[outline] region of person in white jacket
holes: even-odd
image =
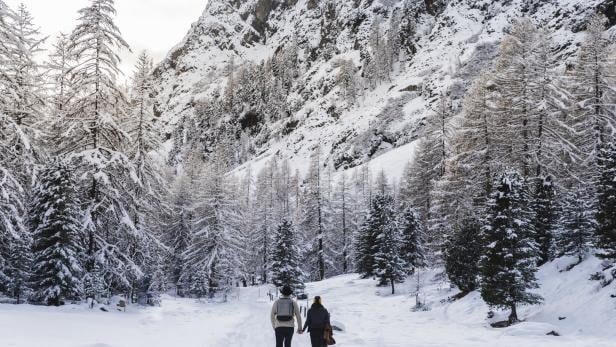
[[[291,298],[293,291],[288,285],[284,285],[281,291],[282,297],[275,301],[272,307],[271,314],[271,323],[275,332],[276,342],[276,347],[291,347],[291,343],[297,321],[298,334],[302,334],[302,319],[300,309],[296,301]]]

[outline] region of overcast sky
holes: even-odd
[[[132,73],[135,56],[145,49],[155,58],[156,62],[163,58],[170,49],[180,42],[189,29],[191,24],[199,19],[206,5],[208,0],[116,0],[117,17],[116,22],[120,29],[124,38],[130,45],[133,53],[123,52],[122,70],[127,74]],[[40,27],[43,34],[53,40],[59,32],[70,33],[76,23],[78,10],[88,5],[91,0],[3,0],[11,7],[15,9],[20,3],[24,3],[33,15],[36,24]]]

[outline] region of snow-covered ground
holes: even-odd
[[[455,293],[446,284],[434,280],[434,273],[423,273],[419,280],[423,288],[421,297],[431,306],[431,311],[413,312],[415,297],[411,293],[416,286],[416,279],[401,287],[402,294],[393,296],[387,294],[387,289],[377,289],[372,280],[361,280],[355,275],[340,276],[320,283],[309,284],[307,290],[312,295],[321,295],[332,316],[333,321],[346,329],[336,335],[339,347],[442,347],[446,346],[475,347],[537,346],[580,347],[616,347],[616,299],[610,297],[614,292],[614,286],[600,289],[597,282],[588,281],[588,275],[598,268],[599,262],[592,258],[570,271],[559,273],[568,264],[568,260],[560,260],[546,266],[538,273],[542,284],[541,294],[547,299],[544,305],[526,308],[521,311],[528,321],[506,329],[491,329],[485,319],[487,308],[476,292],[453,304],[440,301]],[[267,288],[244,288],[231,295],[227,304],[212,304],[189,299],[164,298],[163,306],[158,308],[141,308],[131,307],[125,312],[112,312],[92,311],[82,306],[51,308],[22,305],[0,305],[0,346],[33,347],[159,347],[168,346],[197,347],[222,346],[245,347],[265,347],[274,345],[269,319],[270,302],[267,298]],[[295,347],[309,347],[308,336],[294,336]],[[559,337],[545,335],[553,330],[563,335]]]

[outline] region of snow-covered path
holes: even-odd
[[[236,302],[243,307],[249,313],[246,318],[237,324],[237,328],[226,336],[222,341],[228,341],[228,345],[224,343],[222,346],[254,347],[259,346],[274,346],[274,336],[270,321],[270,314],[271,304],[266,294],[267,289],[263,287],[259,288],[245,288],[240,291],[240,296]],[[309,347],[306,336],[295,333],[293,339],[293,347]]]
[[[593,283],[588,282],[585,275],[595,264],[588,263],[588,268],[563,275],[558,280],[544,280],[544,294],[552,302],[544,306],[524,309],[522,314],[530,320],[507,329],[491,329],[485,321],[486,307],[476,293],[452,305],[438,302],[452,293],[436,282],[424,284],[423,291],[433,307],[429,312],[411,312],[410,308],[414,305],[414,297],[407,294],[392,296],[380,293],[372,280],[359,280],[356,275],[341,276],[318,283],[308,284],[307,291],[311,296],[321,295],[332,316],[332,321],[346,330],[336,334],[337,345],[343,347],[552,347],[616,347],[616,334],[611,327],[615,321],[614,302],[607,293],[598,295]],[[270,347],[274,346],[273,332],[269,320],[270,304],[265,287],[259,288],[244,288],[229,297],[229,302],[224,304],[205,303],[194,300],[165,297],[162,307],[154,308],[129,307],[128,312],[110,312],[92,311],[82,306],[67,306],[59,308],[36,307],[25,305],[0,305],[0,347],[9,347]],[[294,334],[293,347],[309,347],[309,336]],[[552,279],[557,265],[552,269],[545,269],[541,276]],[[545,334],[554,329],[564,336],[554,337]],[[566,315],[568,320],[558,321],[559,315]],[[409,293],[410,285],[399,290]]]

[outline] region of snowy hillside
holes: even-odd
[[[613,347],[616,340],[614,309],[616,304],[609,296],[611,288],[598,289],[595,283],[587,281],[588,273],[597,269],[599,265],[595,259],[590,259],[569,272],[558,272],[569,263],[565,258],[544,266],[539,273],[546,305],[524,309],[523,316],[528,320],[511,328],[499,329],[489,328],[486,318],[487,307],[475,292],[455,303],[441,302],[455,293],[444,282],[434,280],[434,272],[420,273],[421,297],[432,308],[428,312],[414,312],[416,279],[410,279],[401,294],[392,297],[376,287],[373,280],[359,280],[357,275],[344,275],[321,282],[308,284],[307,290],[310,294],[323,296],[325,305],[331,313],[333,322],[345,330],[336,334],[338,345],[348,347],[395,347],[418,346],[502,347],[511,346],[540,347]],[[111,312],[91,311],[83,306],[68,306],[60,308],[0,305],[0,323],[4,331],[0,336],[0,345],[18,347],[64,347],[68,346],[93,347],[233,346],[238,347],[265,347],[273,345],[273,335],[269,320],[270,303],[267,294],[268,287],[241,288],[230,295],[228,303],[213,304],[190,299],[184,299],[165,296],[161,307],[153,308],[129,307],[127,312]],[[309,346],[308,337],[295,334],[293,346]],[[552,331],[560,333],[559,337],[545,335]]]
[[[251,0],[247,1],[211,0],[201,18],[194,24],[185,38],[156,69],[157,113],[162,119],[167,133],[177,145],[173,155],[195,145],[194,137],[200,137],[199,143],[208,153],[230,133],[238,149],[234,165],[261,160],[272,155],[291,159],[291,166],[306,173],[306,160],[319,144],[324,154],[323,162],[333,164],[336,170],[354,167],[413,141],[422,134],[423,119],[435,108],[436,97],[442,93],[451,95],[457,113],[460,102],[470,84],[482,70],[489,68],[498,52],[498,44],[514,19],[525,15],[553,33],[557,54],[566,62],[574,54],[587,18],[597,10],[613,15],[613,4],[606,0],[514,1],[473,0],[453,1],[426,1],[420,0],[394,1],[376,0],[327,2],[310,0],[278,1]],[[200,104],[207,101],[223,103],[225,89],[242,77],[242,67],[251,64],[261,64],[275,57],[285,60],[286,49],[297,46],[297,77],[281,99],[288,107],[280,117],[265,114],[274,106],[270,101],[265,110],[252,100],[224,114],[212,116],[201,109]],[[388,77],[371,87],[363,80],[367,77],[366,64],[374,23],[378,22],[384,36],[390,35],[394,16],[399,16],[401,37],[399,58]],[[351,59],[356,70],[358,99],[348,101],[336,80],[341,59]],[[186,118],[205,120],[208,127],[194,130]],[[256,88],[270,88],[265,83]]]

